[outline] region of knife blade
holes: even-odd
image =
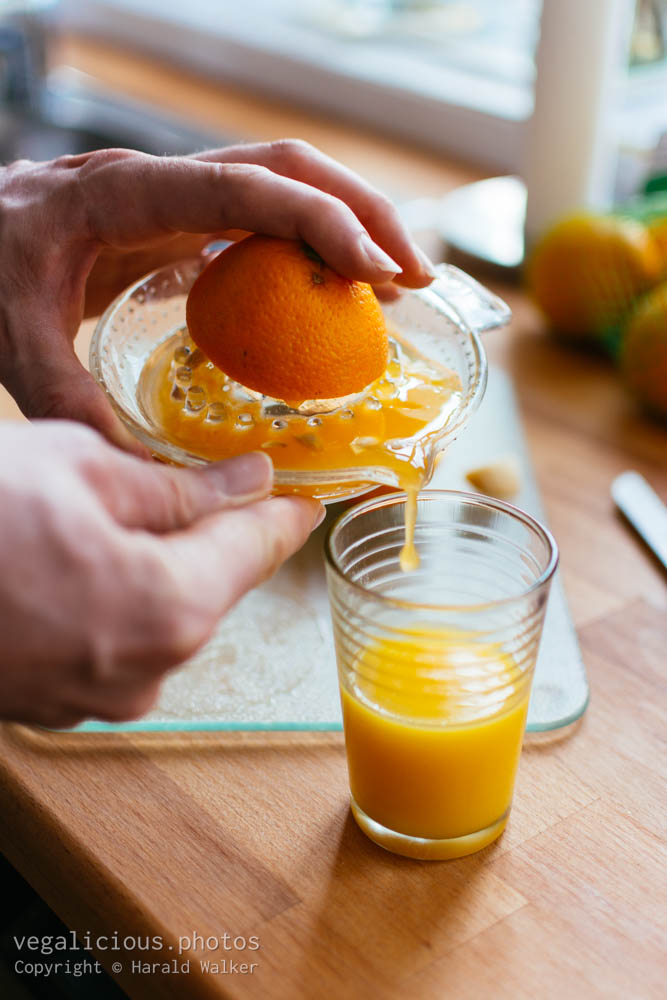
[[[611,494],[615,504],[654,553],[667,570],[667,508],[660,498],[643,476],[635,471],[626,471],[615,478],[612,483]]]

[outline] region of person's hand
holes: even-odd
[[[431,265],[410,238],[391,202],[352,172],[298,139],[274,143],[237,146],[185,158],[160,158],[125,150],[106,150],[39,163],[20,161],[0,171],[0,378],[28,417],[64,417],[90,423],[116,444],[141,451],[114,414],[101,390],[76,359],[72,344],[85,310],[86,290],[97,306],[139,274],[166,260],[199,250],[213,234],[236,228],[306,241],[335,269],[345,276],[378,284],[394,280],[407,286],[419,288],[432,280]]]
[[[89,716],[112,721],[134,718],[146,712],[154,701],[164,673],[197,651],[221,617],[244,593],[270,575],[280,563],[300,547],[325,511],[316,501],[294,497],[266,497],[272,485],[272,465],[266,454],[254,453],[194,471],[147,463],[108,445],[90,428],[64,421],[45,421],[32,426],[8,421],[0,424],[0,566],[0,634],[2,638],[2,664],[0,668],[0,718],[58,727],[71,726]]]

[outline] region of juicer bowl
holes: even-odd
[[[97,324],[90,346],[90,369],[125,426],[161,461],[182,466],[205,466],[210,460],[169,441],[142,406],[138,390],[143,367],[157,346],[184,326],[186,298],[195,279],[212,257],[208,253],[160,268],[134,283],[111,304]],[[441,264],[437,279],[427,289],[403,291],[397,301],[381,304],[388,323],[421,354],[454,371],[462,383],[460,397],[436,437],[430,438],[427,446],[426,481],[431,477],[436,457],[455,438],[483,397],[488,366],[479,333],[508,323],[511,313],[503,302],[459,269]],[[276,469],[275,486],[279,492],[306,493],[323,501],[343,499],[358,495],[380,484],[398,487],[397,475],[385,466],[361,464],[350,468],[312,471]]]

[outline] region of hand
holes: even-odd
[[[34,426],[9,422],[0,423],[0,507],[3,516],[0,531],[0,634],[2,638],[2,665],[0,669],[0,718],[58,727],[71,726],[90,716],[115,722],[144,714],[155,700],[163,674],[195,652],[208,637],[219,619],[244,593],[270,575],[280,563],[301,546],[324,512],[317,502],[296,496],[265,499],[272,485],[272,466],[266,454],[254,453],[194,471],[143,462],[105,443],[95,432],[79,424],[46,421]]]
[[[66,417],[89,423],[113,442],[138,452],[143,450],[123,428],[100,389],[76,359],[72,344],[84,313],[86,294],[97,304],[154,265],[198,250],[216,233],[234,228],[305,240],[335,269],[349,277],[378,284],[392,280],[414,288],[428,284],[433,277],[428,261],[411,240],[391,203],[356,175],[302,141],[286,140],[275,143],[232,147],[186,158],[159,158],[125,150],[107,150],[40,163],[21,161],[0,171],[0,222],[4,234],[0,246],[0,378],[28,417]]]

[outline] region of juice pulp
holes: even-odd
[[[483,847],[501,834],[511,801],[527,712],[530,681],[501,647],[462,633],[418,629],[402,633],[400,638],[382,639],[367,646],[344,674],[341,694],[350,785],[353,800],[369,818],[387,829],[410,837],[444,841],[482,833],[475,844],[464,849],[444,847],[439,857],[455,857]]]
[[[312,400],[290,405],[245,389],[216,368],[192,342],[184,327],[158,346],[146,363],[139,381],[138,399],[144,413],[163,438],[199,456],[215,461],[256,449],[267,450],[276,469],[319,474],[344,469],[360,469],[360,487],[370,481],[392,483],[404,489],[420,489],[430,468],[431,443],[460,403],[461,381],[453,371],[423,357],[395,334],[390,335],[389,362],[385,373],[360,395],[338,400]],[[279,487],[284,492],[309,492],[307,487]]]

